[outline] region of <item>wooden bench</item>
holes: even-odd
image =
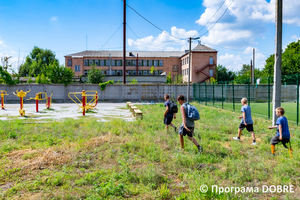
[[[134,112],[135,109],[139,109],[135,106],[131,106],[130,109],[131,112]]]
[[[142,111],[138,109],[134,109],[134,115],[137,117],[141,117],[139,118],[143,119],[143,115]]]
[[[126,102],[127,106],[127,108],[131,107],[128,105],[132,103],[131,102]]]

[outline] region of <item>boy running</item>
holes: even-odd
[[[271,126],[267,128],[272,129],[278,128],[277,129],[276,135],[271,139],[271,152],[274,156],[275,154],[275,145],[281,142],[285,148],[289,148],[286,145],[286,143],[290,143],[290,134],[288,125],[288,121],[286,117],[284,115],[285,112],[283,108],[282,107],[278,107],[277,109],[276,107],[276,114],[279,118],[277,119],[276,124],[278,126]],[[291,152],[292,150],[290,145],[290,147],[289,151],[291,155]]]
[[[242,98],[241,101],[242,106],[241,108],[242,116],[239,117],[240,120],[241,118],[241,122],[239,126],[238,133],[238,137],[233,137],[234,140],[236,140],[240,141],[240,137],[243,129],[246,128],[252,135],[253,141],[252,145],[256,145],[255,135],[253,131],[253,123],[251,115],[251,110],[250,106],[247,105],[247,98]]]
[[[186,116],[188,115],[188,111],[187,106],[185,102],[185,99],[183,95],[179,95],[177,98],[178,103],[182,106],[181,107],[180,109],[182,114],[182,125],[180,126],[179,135],[180,140],[181,148],[184,149],[184,140],[183,136],[187,135],[189,140],[190,140],[197,146],[199,153],[201,153],[203,149],[198,143],[194,137],[193,138],[194,128],[194,121],[189,120]]]
[[[165,104],[166,109],[164,115],[164,123],[166,126],[167,131],[169,129],[169,125],[173,127],[174,127],[176,133],[177,128],[178,127],[176,127],[171,123],[174,117],[175,120],[176,118],[176,113],[172,113],[170,109],[170,99],[169,94],[166,94],[164,97],[166,101]]]

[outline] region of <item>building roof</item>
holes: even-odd
[[[138,53],[138,57],[180,57],[184,54],[184,51],[126,51],[126,57],[136,57]],[[66,55],[65,57],[71,56],[72,57],[109,57],[110,54],[112,58],[113,57],[123,57],[123,51],[82,51],[82,52]],[[131,52],[131,56],[130,55]]]
[[[187,51],[126,51],[126,57],[137,57],[138,54],[138,57],[175,57],[179,58],[188,53],[188,49]],[[112,57],[118,57],[122,58],[123,56],[123,51],[108,51],[104,50],[102,51],[84,51],[72,54],[67,55],[64,57],[68,57],[70,56],[74,58],[79,57],[77,58],[90,57],[109,57],[109,55]],[[216,50],[201,44],[198,44],[193,50],[192,48],[192,52],[217,52]]]
[[[200,44],[198,44],[193,50],[192,48],[192,53],[193,51],[200,52],[218,52],[216,50],[204,45]]]

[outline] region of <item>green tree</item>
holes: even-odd
[[[55,57],[55,53],[50,50],[46,49],[45,50],[36,46],[35,45],[33,49],[30,54],[26,58],[26,59],[25,63],[20,66],[19,71],[20,76],[32,76],[36,75],[43,74],[46,76],[49,69],[50,64],[52,64],[56,62],[58,63],[58,61]]]
[[[88,71],[87,82],[90,83],[94,84],[98,84],[103,82],[103,78],[105,75],[103,74],[101,69],[96,69],[95,66],[92,66],[92,69]]]
[[[224,66],[222,65],[218,65],[217,68],[217,80],[219,83],[226,82],[234,80],[234,79],[236,76],[234,72],[229,70]]]
[[[53,63],[49,65],[49,70],[47,74],[48,78],[50,79],[51,83],[63,84],[67,85],[71,83],[72,83],[72,79],[74,75],[74,72],[69,68],[67,68],[62,65],[61,66],[56,62]]]
[[[296,73],[300,73],[300,40],[296,41],[298,42],[293,42],[289,44],[282,54],[282,75],[291,75]],[[263,73],[267,74],[269,76],[273,76],[274,74],[274,69],[275,59],[274,54],[272,54],[266,59],[266,63],[264,69],[263,68]]]
[[[240,84],[248,84],[250,81],[250,65],[248,64],[243,64],[242,69],[239,71],[238,71],[234,80],[235,83]]]
[[[5,83],[3,84],[13,85],[17,84],[19,81],[18,77],[17,79],[13,79],[10,73],[9,73],[0,66],[0,82]]]
[[[169,84],[173,83],[172,82],[171,76],[171,72],[169,72],[169,75],[167,75],[166,83]]]

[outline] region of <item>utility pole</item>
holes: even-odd
[[[86,36],[86,52],[87,50],[87,34]]]
[[[277,118],[275,109],[281,106],[281,67],[282,53],[281,55],[282,49],[282,0],[276,0],[275,12],[276,16],[275,18],[276,22],[276,27],[275,46],[275,55],[274,74],[273,94],[273,120],[272,122],[275,127]]]
[[[253,75],[252,71],[253,69],[252,60],[250,60],[250,84],[253,84],[253,80],[252,79]]]
[[[255,84],[255,50],[253,47],[253,59],[252,72],[252,82],[251,80],[252,84]]]
[[[123,0],[124,4],[123,5],[123,84],[126,84],[126,0]]]
[[[189,41],[189,56],[188,63],[189,61],[188,76],[188,81],[187,96],[187,103],[189,103],[190,89],[190,73],[191,57],[191,42],[192,40],[196,40],[200,38],[201,37],[193,38],[190,37],[188,41]]]

